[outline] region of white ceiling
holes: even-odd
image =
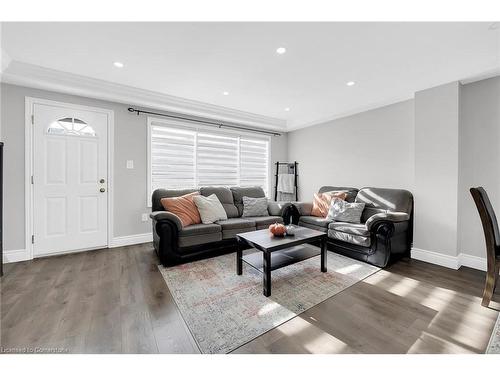
[[[2,46],[12,60],[190,99],[286,120],[289,130],[411,97],[416,90],[499,70],[499,28],[489,23],[465,23],[3,23]],[[120,69],[113,67],[113,61],[122,61],[126,67]],[[277,55],[275,49],[282,46],[288,50],[284,55]],[[346,86],[346,81],[356,81],[353,87]],[[229,96],[221,95],[228,90]]]

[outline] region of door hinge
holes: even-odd
[[[31,236],[32,244],[34,244],[35,238],[35,236],[33,235]]]
[[[34,124],[34,116],[32,113],[31,118],[31,122],[33,126]]]
[[[31,175],[31,184],[34,184],[34,177],[35,176]]]

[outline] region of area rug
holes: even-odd
[[[243,262],[243,276],[236,275],[236,254],[230,254],[169,268],[158,266],[186,323],[198,345],[201,353],[227,353],[246,343],[360,281],[379,270],[379,268],[330,252],[327,263],[328,273],[320,273],[320,257],[317,256],[272,272],[272,295],[268,298],[262,294],[262,274]]]
[[[500,314],[497,318],[497,320],[490,339],[486,352],[486,354],[500,354]]]

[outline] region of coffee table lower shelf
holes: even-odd
[[[292,247],[277,251],[271,253],[271,265],[270,270],[273,271],[286,266],[320,255],[322,251],[318,247],[310,245],[298,245]],[[260,250],[253,253],[242,256],[243,261],[257,270],[264,273],[264,265],[263,254]]]

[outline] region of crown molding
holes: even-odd
[[[359,106],[351,110],[343,112],[330,116],[306,123],[288,124],[287,128],[289,132],[309,127],[326,123],[343,118],[348,117],[355,115],[361,114],[361,113],[381,108],[394,104],[405,101],[413,99],[414,95],[404,95],[402,96],[394,97],[390,99],[370,104],[363,106]]]
[[[12,61],[10,57],[4,49],[0,49],[0,74],[2,74],[9,66],[11,62]]]
[[[102,80],[60,71],[12,60],[2,76],[2,82],[15,85],[24,86],[97,99],[150,108],[225,121],[239,123],[259,128],[281,131],[286,131],[286,120],[261,115],[179,97]]]
[[[461,79],[459,82],[463,85],[495,77],[500,76],[500,68],[496,68],[478,74],[464,79]]]

